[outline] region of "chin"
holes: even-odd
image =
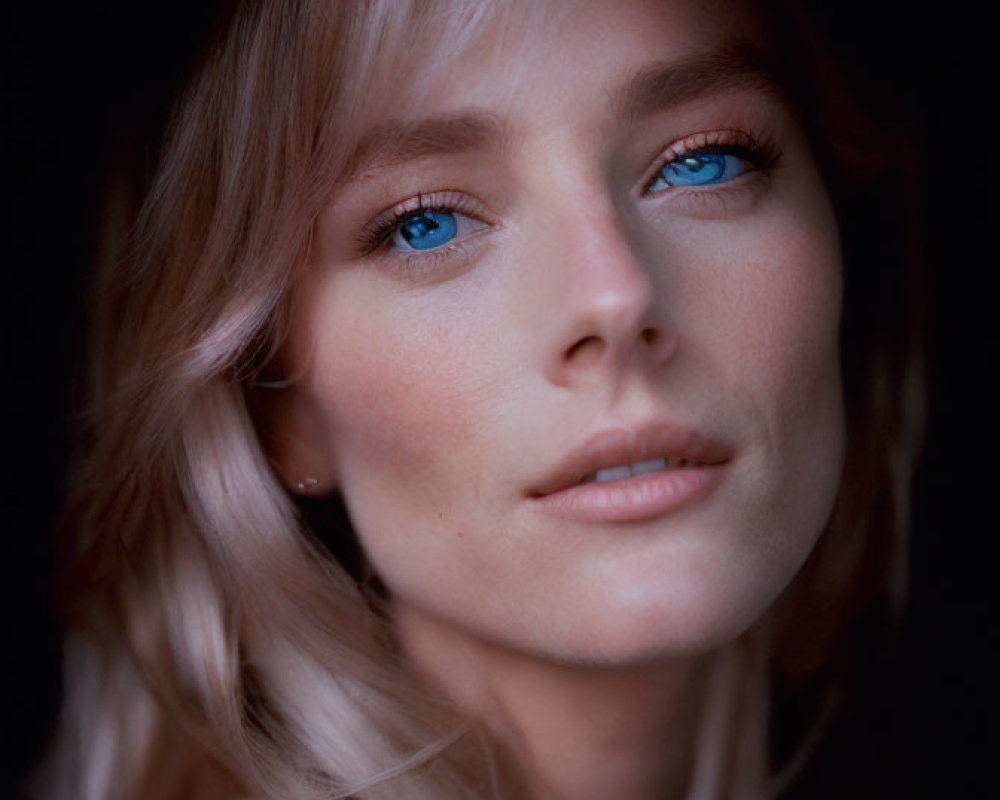
[[[780,588],[743,587],[743,591],[733,592],[731,582],[725,589],[713,583],[681,587],[673,586],[669,598],[664,598],[661,585],[658,597],[633,591],[628,598],[595,598],[601,607],[575,617],[573,627],[563,631],[563,636],[550,638],[546,644],[547,658],[573,664],[600,667],[627,667],[706,655],[739,638],[764,616]],[[559,652],[551,652],[554,644]]]

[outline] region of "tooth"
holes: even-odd
[[[660,458],[636,463],[630,465],[631,471],[633,475],[640,475],[663,471],[666,467],[666,458]]]
[[[624,479],[630,477],[632,473],[629,465],[624,465],[612,468],[599,470],[596,472],[595,481],[599,483]]]

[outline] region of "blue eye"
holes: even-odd
[[[707,152],[691,152],[681,154],[663,166],[649,187],[649,192],[659,192],[671,187],[684,186],[703,186],[723,183],[737,177],[747,169],[748,163],[744,158],[731,154]]]
[[[447,210],[438,210],[423,209],[407,215],[400,219],[392,236],[392,242],[397,249],[405,251],[410,250],[424,251],[439,248],[447,244],[455,238],[458,228],[455,214]]]

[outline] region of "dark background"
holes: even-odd
[[[848,1],[815,5],[838,51],[845,53],[854,88],[881,103],[920,149],[920,227],[929,269],[930,421],[925,452],[917,481],[910,612],[898,654],[834,733],[795,794],[804,798],[985,797],[996,738],[990,723],[995,712],[994,586],[1000,579],[994,544],[1000,530],[994,515],[995,387],[997,228],[996,71],[975,31],[989,26],[967,1],[917,12],[915,4]],[[87,268],[96,242],[102,181],[117,153],[134,152],[154,161],[155,139],[172,96],[213,17],[213,3],[45,3],[32,8],[8,5],[4,13],[3,162],[4,285],[9,327],[3,393],[9,402],[3,414],[9,469],[1,556],[5,619],[2,755],[5,782],[31,765],[44,745],[59,699],[58,645],[48,601],[52,559],[48,533],[64,482],[75,421],[69,410],[80,348]]]

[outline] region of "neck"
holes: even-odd
[[[606,667],[568,665],[537,658],[476,639],[455,628],[413,610],[400,609],[397,618],[406,651],[421,673],[487,727],[528,784],[527,796],[541,800],[586,800],[621,796],[637,800],[708,796],[704,791],[692,789],[692,782],[703,783],[703,777],[695,778],[694,767],[700,724],[713,677],[739,678],[731,658],[720,659],[718,653],[657,661],[649,664]],[[733,704],[726,702],[722,714],[729,717]]]

